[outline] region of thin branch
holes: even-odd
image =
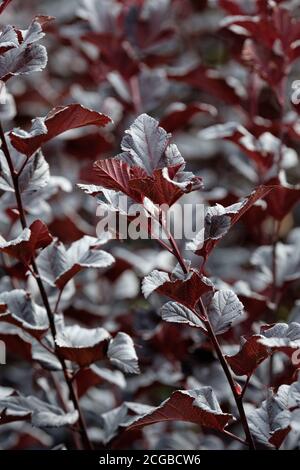
[[[86,423],[80,407],[78,398],[69,375],[65,361],[60,355],[59,349],[56,343],[57,332],[53,313],[51,309],[46,291],[43,282],[41,278],[34,257],[31,262],[32,268],[31,272],[32,272],[37,283],[43,303],[45,307],[54,344],[56,355],[61,364],[67,386],[68,386],[70,397],[75,409],[77,410],[79,418],[78,420],[80,425],[82,438],[85,446],[88,449],[92,449],[92,445],[88,437]],[[0,121],[0,132],[1,146],[7,162],[11,175],[15,193],[17,205],[20,217],[20,221],[23,229],[27,228],[27,224],[18,181],[18,175],[15,171],[3,128]]]
[[[233,378],[231,373],[227,362],[224,356],[217,338],[211,326],[208,316],[206,315],[207,321],[204,323],[207,329],[211,340],[214,346],[215,351],[225,374],[233,395],[239,412],[242,425],[249,445],[249,449],[254,450],[255,446],[249,427],[243,404],[243,397],[239,394],[237,389],[237,385]],[[200,304],[204,314],[206,313],[205,306],[200,298]]]
[[[2,124],[0,121],[0,131],[1,147],[5,156],[10,172],[14,188],[16,199],[18,209],[21,223],[23,229],[27,227],[25,215],[21,198],[21,194],[18,182],[18,175],[14,168],[9,149],[7,143],[4,131],[3,130]]]
[[[249,427],[243,404],[243,397],[239,394],[237,389],[237,385],[234,380],[226,360],[221,349],[220,345],[211,325],[206,309],[201,298],[200,297],[199,302],[200,308],[205,319],[204,321],[208,334],[213,345],[219,361],[222,367],[225,374],[235,400],[239,413],[241,421],[246,437],[249,449],[254,450],[255,446]],[[187,274],[188,270],[176,243],[173,237],[171,237],[170,242],[174,250],[173,254],[177,259],[184,272]]]
[[[272,246],[272,284],[271,301],[276,304],[277,298],[277,286],[278,282],[277,277],[277,248],[279,233],[280,227],[280,223],[276,220],[274,219],[273,227]]]
[[[243,398],[244,396],[250,381],[251,377],[251,375],[248,375],[246,381],[244,385],[240,396]]]
[[[57,379],[56,375],[52,372],[50,372],[50,376],[54,385],[57,395],[62,407],[65,412],[68,412],[68,407],[65,401],[60,385],[59,381]],[[80,450],[82,448],[78,433],[78,429],[74,429],[73,427],[70,428],[72,435],[73,439],[76,449]]]
[[[54,313],[57,313],[58,311],[59,304],[61,299],[64,288],[60,289],[57,299],[54,309]]]
[[[29,158],[27,155],[21,167],[18,171],[17,173],[17,177],[18,179],[21,175],[25,167],[28,162]]]
[[[229,437],[241,443],[246,446],[249,444],[244,440],[236,435],[226,430],[223,430],[223,433]]]

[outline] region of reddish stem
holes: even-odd
[[[78,421],[80,426],[82,438],[85,447],[90,450],[93,448],[88,436],[86,424],[80,406],[79,401],[74,388],[70,376],[69,378],[67,367],[64,359],[60,355],[59,350],[56,344],[56,340],[57,332],[53,313],[51,309],[46,291],[43,282],[41,278],[34,257],[31,262],[32,267],[32,271],[37,283],[43,303],[45,307],[54,344],[56,355],[62,367],[66,383],[68,387],[71,400],[75,409],[77,410],[79,418]],[[0,121],[0,137],[2,145],[1,146],[7,162],[10,171],[15,192],[16,200],[20,218],[20,221],[23,229],[27,228],[27,225],[25,213],[23,206],[19,184],[18,175],[15,171],[3,128]]]
[[[219,361],[222,367],[225,374],[235,400],[239,413],[241,422],[244,430],[248,445],[250,450],[255,450],[255,446],[249,427],[243,404],[243,395],[238,393],[236,385],[226,360],[224,356],[217,338],[213,330],[205,307],[201,298],[200,297],[199,302],[200,308],[203,314],[202,321],[204,321],[208,334],[213,345]],[[184,273],[188,273],[188,270],[183,259],[179,249],[172,235],[170,235],[170,242],[173,249],[173,254],[177,259]]]

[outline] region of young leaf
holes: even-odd
[[[146,176],[142,169],[138,174],[136,170],[132,170],[128,164],[122,160],[112,159],[106,159],[95,162],[93,168],[94,168],[95,182],[98,186],[98,189],[93,190],[91,195],[96,195],[101,191],[102,187],[115,190],[116,191],[120,191],[138,202],[142,202],[142,198],[130,185],[130,180],[133,178],[137,178],[141,176]]]
[[[183,323],[193,327],[201,328],[202,330],[206,331],[205,327],[203,323],[199,317],[194,312],[177,302],[168,302],[164,304],[160,311],[160,314],[163,320],[173,323]]]
[[[138,117],[127,131],[126,131],[121,143],[121,147],[124,152],[118,156],[120,158],[131,166],[136,166],[141,168],[149,175],[151,175],[155,169],[167,166],[165,159],[165,152],[170,140],[171,135],[166,132],[163,128],[159,127],[159,122],[146,114],[143,114]]]
[[[166,204],[171,205],[184,194],[202,188],[202,179],[184,170],[186,164],[175,144],[169,145],[170,135],[160,127],[158,121],[143,113],[134,122],[123,138],[121,144],[123,152],[114,159],[100,160],[94,164],[94,172],[91,176],[91,182],[98,186],[98,191],[94,188],[82,187],[88,190],[89,194],[95,195],[101,191],[101,187],[122,192],[139,203],[146,197],[156,204]]]
[[[13,26],[9,25],[5,26],[0,35],[0,54],[1,54],[13,48],[17,48],[19,45],[18,35],[17,32]]]
[[[19,173],[18,180],[20,192],[22,193],[23,199],[48,185],[50,178],[49,166],[40,150],[36,152],[30,160],[27,162],[25,156],[16,151],[10,144],[9,137],[7,140],[12,161],[16,172]],[[0,190],[14,192],[14,187],[9,167],[4,153],[0,150]]]
[[[112,364],[113,364],[124,372],[127,373],[138,374],[139,372],[138,360],[132,339],[127,334],[122,332],[118,332],[116,336],[110,340],[108,347],[107,355]]]
[[[260,199],[265,197],[274,187],[260,186],[245,199],[240,202],[227,207],[224,207],[219,204],[208,209],[205,217],[204,228],[196,235],[195,239],[187,244],[187,249],[194,251],[197,255],[202,256],[206,259],[215,246],[226,234],[231,227]]]
[[[2,34],[2,40],[5,36],[4,44],[7,44],[7,40],[9,37],[11,47],[6,47],[0,56],[0,80],[7,81],[12,76],[30,73],[40,71],[47,65],[47,55],[46,48],[40,44],[32,44],[40,39],[45,35],[42,31],[41,24],[37,16],[26,31],[19,30],[15,30],[15,28],[8,26]],[[14,37],[14,31],[16,32],[17,38],[17,43]]]
[[[242,315],[244,307],[234,292],[230,290],[218,290],[213,296],[208,306],[208,315],[212,325],[215,334],[221,334],[227,331],[231,327],[232,323]]]

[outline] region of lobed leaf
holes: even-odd
[[[91,125],[95,125],[99,127],[103,127],[112,121],[108,116],[101,113],[86,108],[79,104],[71,104],[66,106],[59,106],[51,110],[45,118],[36,118],[32,123],[31,131],[27,132],[20,129],[16,129],[10,133],[11,144],[20,152],[28,156],[32,155],[39,147],[55,137],[69,130]]]
[[[126,373],[137,374],[139,373],[138,358],[134,346],[134,344],[130,336],[122,332],[118,332],[116,336],[110,340],[108,347],[107,355],[111,363]]]
[[[227,425],[229,421],[233,419],[232,415],[223,412],[211,387],[203,387],[198,390],[181,390],[173,392],[173,394],[159,406],[152,411],[139,418],[128,427],[129,430],[160,422],[169,421],[180,421],[191,422],[206,427],[222,431]]]
[[[5,241],[2,236],[0,239],[0,251],[7,254],[12,257],[16,258],[25,264],[28,265],[34,255],[36,250],[47,247],[51,243],[53,239],[48,230],[48,228],[41,220],[37,220],[31,224],[30,228],[25,228],[22,232],[20,236],[15,239],[10,241]]]

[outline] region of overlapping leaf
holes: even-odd
[[[0,315],[0,321],[4,321],[18,326],[33,336],[38,337],[42,336],[47,331],[49,326],[47,316],[45,309],[34,302],[30,294],[23,290],[19,289],[14,289],[14,290],[0,294],[0,304],[7,306],[4,313]]]
[[[112,364],[113,364],[124,372],[127,373],[132,373],[136,374],[139,373],[138,358],[134,346],[134,344],[130,336],[122,332],[118,332],[116,336],[112,339],[110,341],[107,352],[107,355]]]
[[[77,411],[74,411],[66,413],[58,407],[40,400],[34,396],[25,397],[15,393],[0,399],[0,424],[3,424],[16,421],[29,421],[33,426],[40,427],[59,427],[72,425],[77,422],[78,416]]]
[[[57,286],[59,289],[63,289],[67,282],[83,269],[88,268],[93,268],[104,269],[110,267],[114,262],[114,258],[108,253],[98,248],[104,242],[93,237],[85,236],[83,238],[75,242],[66,250],[63,244],[56,240],[44,250],[40,254],[37,259],[37,263],[42,277],[47,283],[53,286]]]
[[[172,79],[189,84],[193,87],[202,89],[213,94],[214,96],[228,104],[235,105],[240,105],[242,101],[235,88],[226,77],[224,77],[217,71],[213,69],[207,68],[201,64],[178,73],[172,72],[168,75]]]
[[[75,376],[75,380],[79,397],[83,395],[92,387],[102,384],[109,384],[113,386],[117,387],[123,390],[126,386],[126,381],[124,375],[121,371],[117,370],[112,370],[101,367],[101,368],[94,364],[93,364],[88,367],[80,369]]]
[[[8,138],[8,143],[11,157],[15,171],[19,173],[18,180],[19,189],[24,198],[25,197],[48,185],[50,178],[49,166],[43,155],[40,151],[36,152],[31,159],[27,163],[25,157],[14,149],[10,144]],[[0,153],[0,190],[14,192],[14,187],[10,170],[5,156],[1,150]]]
[[[103,434],[102,441],[105,445],[114,438],[118,434],[119,428],[123,429],[127,427],[139,417],[144,415],[144,414],[153,410],[154,408],[150,406],[134,402],[123,402],[122,405],[101,415],[101,419],[103,423]]]
[[[212,285],[210,281],[195,270],[192,269],[186,274],[179,275],[175,269],[171,274],[161,271],[155,270],[153,271],[143,279],[142,288],[143,293],[146,298],[155,291],[172,299],[188,308],[193,308],[201,295],[212,290]]]
[[[85,188],[91,195],[101,191],[101,187],[121,191],[139,203],[146,197],[156,204],[166,204],[171,205],[184,194],[202,188],[201,178],[195,176],[191,173],[184,171],[185,163],[176,146],[170,143],[170,135],[161,127],[157,121],[146,114],[142,114],[135,120],[130,129],[126,131],[121,143],[122,153],[112,160],[100,160],[94,164],[94,173],[91,181],[98,186],[98,191],[95,187],[90,191],[87,185]]]
[[[25,228],[22,232],[19,237],[15,239],[10,241],[5,241],[1,236],[0,243],[0,251],[7,254],[12,257],[16,258],[25,264],[29,264],[36,250],[43,248],[49,245],[52,241],[52,237],[49,232],[47,227],[41,220],[36,220],[29,228]]]
[[[281,385],[276,393],[272,393],[262,404],[259,408],[249,413],[249,424],[254,437],[261,443],[267,446],[273,446],[278,449],[281,445],[293,426],[293,410],[300,407],[300,395],[299,380],[290,385]]]
[[[184,421],[198,424],[198,425],[222,431],[225,428],[229,421],[233,419],[232,415],[223,412],[214,393],[210,387],[203,387],[198,390],[182,390],[176,391],[158,407],[138,419],[127,428],[132,429],[156,423],[167,421]]]
[[[276,287],[280,288],[290,281],[297,280],[300,274],[300,261],[299,240],[295,239],[295,243],[285,244],[278,242],[275,253],[276,267],[276,277],[275,281]],[[273,281],[273,256],[272,247],[267,244],[256,249],[251,258],[251,263],[262,271],[267,283],[271,284]]]
[[[295,322],[289,323],[291,324],[280,323],[273,325],[266,325],[261,328],[260,334],[256,334],[242,340],[242,345],[240,351],[236,354],[232,356],[227,356],[227,360],[236,375],[246,375],[250,376],[259,364],[276,351],[283,352],[288,355],[291,355],[300,348],[300,324]]]
[[[293,185],[288,183],[287,181],[285,172],[282,170],[279,175],[268,180],[268,184],[276,186],[276,191],[268,193],[265,199],[268,205],[269,212],[276,220],[280,221],[290,212],[300,199],[300,184]]]
[[[46,21],[52,19],[49,17],[36,17],[32,22],[27,30],[24,31],[15,29],[13,26],[7,26],[2,33],[0,40],[0,47],[2,52],[0,56],[0,79],[6,81],[12,76],[26,74],[33,72],[41,71],[47,64],[47,55],[46,48],[39,44],[34,44],[44,36],[41,25]]]
[[[187,248],[193,251],[198,255],[207,258],[214,247],[227,233],[230,228],[260,199],[265,197],[274,187],[260,186],[245,199],[240,202],[227,207],[218,204],[207,209],[207,211],[204,222],[204,227],[196,236],[192,241],[187,244]]]
[[[254,161],[261,172],[265,172],[270,169],[278,156],[279,152],[283,153],[284,159],[291,158],[296,164],[297,158],[296,152],[292,149],[289,149],[281,143],[280,139],[268,132],[262,133],[258,138],[252,134],[245,128],[241,125],[235,122],[229,122],[225,124],[218,124],[202,130],[198,133],[198,137],[205,140],[218,139],[225,139],[237,145],[250,159]]]
[[[59,329],[56,339],[56,343],[59,349],[59,352],[62,357],[76,363],[81,367],[85,367],[101,359],[105,358],[109,340],[111,335],[102,327],[90,329],[81,327],[77,325],[73,325],[71,326],[64,326]]]
[[[192,118],[198,114],[203,113],[207,113],[213,116],[217,116],[217,111],[215,107],[211,105],[203,103],[191,103],[187,105],[183,103],[177,102],[171,104],[167,109],[165,114],[162,119],[160,123],[161,127],[165,129],[169,132],[173,132],[180,129],[188,123]]]

